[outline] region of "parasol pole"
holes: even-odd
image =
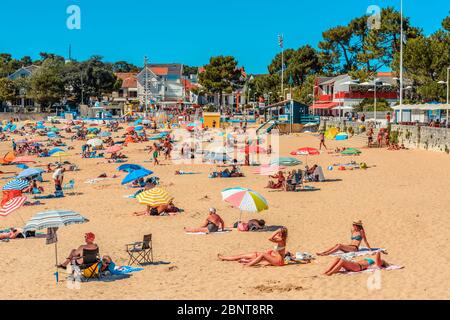
[[[55,260],[56,272],[54,274],[56,278],[56,281],[58,284],[59,280],[58,263],[57,252],[57,240],[55,243]]]

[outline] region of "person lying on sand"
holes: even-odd
[[[353,227],[351,231],[351,245],[337,244],[331,248],[322,252],[316,254],[319,256],[324,256],[332,254],[338,251],[342,251],[346,253],[349,252],[357,252],[363,239],[369,250],[372,250],[367,240],[364,228],[361,220],[353,223]]]
[[[57,267],[61,269],[66,269],[68,264],[73,260],[79,265],[83,264],[83,260],[82,256],[83,252],[84,249],[89,250],[93,250],[98,249],[98,245],[94,243],[95,237],[96,236],[92,233],[90,232],[85,234],[85,240],[86,244],[84,245],[79,246],[78,249],[73,249],[70,253],[69,255],[63,263],[58,265]]]
[[[23,239],[23,229],[11,227],[9,232],[6,232],[0,233],[0,240],[13,239],[22,237]]]
[[[371,258],[365,258],[361,260],[355,261],[348,261],[341,258],[337,258],[329,267],[323,274],[329,276],[340,272],[343,267],[347,271],[354,272],[358,272],[362,271],[367,270],[370,266],[375,265],[379,268],[385,268],[389,266],[389,265],[386,261],[381,259],[381,253],[386,254],[388,253],[384,251],[377,252],[375,256],[375,260]]]
[[[206,219],[202,225],[198,228],[193,228],[185,227],[184,230],[185,232],[196,233],[202,232],[207,233],[217,232],[220,230],[224,230],[224,228],[225,224],[223,220],[217,213],[215,208],[209,208],[209,213]]]
[[[244,264],[244,266],[250,267],[261,263],[262,262],[274,266],[282,266],[286,264],[284,259],[286,251],[286,247],[288,232],[287,228],[280,228],[272,234],[268,240],[277,244],[274,249],[266,252],[256,252],[247,254],[243,254],[234,256],[223,256],[220,254],[218,254],[218,258],[223,261],[237,261]]]

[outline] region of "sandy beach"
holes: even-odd
[[[135,217],[132,212],[146,209],[135,200],[123,197],[136,191],[120,184],[125,174],[116,171],[118,164],[107,164],[104,159],[82,159],[80,155],[82,141],[66,142],[75,147],[64,160],[78,165],[81,171],[65,173],[65,183],[74,178],[76,195],[63,198],[42,200],[43,205],[22,208],[0,220],[0,228],[21,227],[37,212],[56,209],[71,209],[88,218],[90,223],[59,228],[59,261],[73,249],[82,244],[84,232],[94,232],[102,255],[110,255],[118,265],[127,265],[128,259],[124,244],[141,241],[144,234],[153,233],[154,264],[126,279],[109,282],[94,281],[82,284],[80,289],[68,289],[64,271],[60,273],[61,281],[56,285],[54,275],[55,254],[53,245],[45,245],[45,239],[12,240],[0,243],[0,268],[3,272],[0,299],[264,299],[449,299],[450,259],[448,202],[450,189],[450,159],[448,154],[414,150],[389,151],[385,149],[369,149],[350,139],[344,142],[327,140],[328,149],[347,146],[362,148],[361,156],[347,157],[337,156],[323,152],[320,156],[308,157],[308,163],[322,165],[326,178],[336,181],[309,184],[321,189],[315,192],[274,192],[264,188],[268,178],[252,172],[254,168],[242,167],[245,178],[209,179],[210,165],[174,165],[167,161],[155,167],[144,148],[152,142],[131,144],[124,150],[129,162],[139,164],[154,171],[161,180],[161,184],[175,199],[175,204],[186,211],[175,217]],[[221,200],[221,189],[238,186],[249,187],[261,193],[269,201],[269,210],[255,214],[243,213],[244,218],[262,218],[270,225],[285,225],[289,231],[287,247],[290,252],[303,251],[315,254],[336,244],[349,242],[352,221],[363,220],[370,245],[385,248],[390,252],[385,260],[405,267],[401,270],[381,271],[381,289],[369,290],[367,284],[370,274],[321,276],[334,257],[318,257],[310,264],[279,267],[263,267],[245,268],[238,263],[218,261],[217,254],[234,254],[268,250],[273,246],[267,239],[271,234],[233,231],[225,234],[187,235],[182,227],[199,225],[205,218],[210,207],[216,207],[228,227],[238,220],[240,212]],[[288,156],[293,149],[308,146],[318,148],[319,139],[310,133],[280,136],[281,156]],[[350,160],[368,163],[370,169],[349,171],[325,170],[330,164]],[[118,178],[87,185],[86,180],[95,178],[102,174],[120,174]],[[51,174],[45,172],[43,186],[47,194],[54,191]],[[11,150],[11,141],[0,142],[0,155]],[[203,174],[176,176],[175,170],[199,171]],[[55,158],[37,158],[36,166],[45,166]],[[0,170],[20,172],[15,166],[3,166]]]

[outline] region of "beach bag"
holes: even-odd
[[[91,266],[83,270],[82,274],[85,278],[89,278],[98,277],[99,273],[99,263],[96,263]]]
[[[245,232],[249,230],[249,228],[248,223],[239,223],[238,225],[238,229],[237,227],[238,231],[240,231]]]
[[[150,215],[153,216],[157,216],[159,215],[158,210],[157,208],[151,208]]]

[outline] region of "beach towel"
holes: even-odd
[[[195,235],[199,235],[216,234],[222,234],[231,232],[232,230],[227,229],[225,230],[214,232],[209,233],[203,232],[186,232],[186,234]]]
[[[376,266],[371,266],[367,269],[362,271],[352,272],[354,271],[346,271],[345,269],[341,269],[339,272],[340,274],[353,275],[363,273],[372,273],[376,271],[377,270],[383,270],[387,271],[403,269],[405,267],[403,266],[395,265],[391,265],[386,268],[379,268]]]
[[[372,248],[372,251],[371,251],[367,248],[361,248],[356,252],[350,252],[346,253],[341,251],[339,251],[330,255],[331,256],[335,257],[339,257],[349,260],[354,257],[367,255],[375,253],[380,252],[387,249],[379,248]]]

